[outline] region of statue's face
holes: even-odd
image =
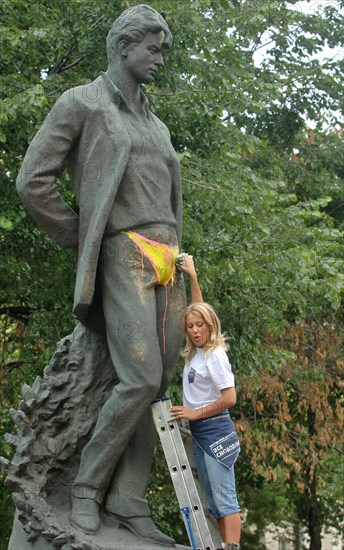
[[[163,32],[155,33],[149,32],[139,44],[131,43],[128,47],[125,53],[125,65],[128,72],[135,81],[140,84],[146,84],[152,81],[160,68],[163,64],[163,57],[164,51],[163,42],[164,34]]]

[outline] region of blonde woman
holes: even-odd
[[[192,257],[185,255],[185,265],[181,266],[183,271],[190,276],[191,286],[192,304],[188,306],[184,316],[184,330],[186,337],[186,343],[183,353],[186,361],[183,374],[183,406],[173,406],[170,413],[177,419],[188,419],[193,441],[193,451],[198,473],[212,513],[216,519],[223,541],[222,547],[227,550],[240,549],[240,534],[241,530],[240,509],[237,499],[235,486],[234,463],[240,451],[240,447],[235,428],[228,411],[236,402],[236,392],[234,384],[234,377],[226,352],[227,348],[224,335],[222,334],[220,320],[211,306],[203,302]]]

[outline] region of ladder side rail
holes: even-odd
[[[204,512],[203,505],[201,501],[184,445],[180,431],[179,424],[177,420],[170,416],[169,410],[171,406],[171,402],[170,399],[166,399],[162,402],[162,406],[165,410],[165,416],[171,431],[171,436],[177,451],[181,467],[181,473],[186,478],[186,482],[190,498],[191,507],[190,508],[190,514],[198,528],[204,550],[213,550],[215,547]]]
[[[164,411],[160,409],[157,416],[153,414],[155,420],[157,420],[156,426],[159,434],[162,446],[169,469],[170,474],[180,507],[188,507],[190,510],[193,506],[190,500],[188,489],[182,474],[179,458],[172,440],[170,429],[164,415]],[[196,544],[197,550],[203,550],[203,542],[196,526],[194,526],[194,522],[192,522],[194,536]],[[186,516],[182,514],[183,521],[191,543],[192,543],[189,531],[189,527]],[[158,409],[157,405],[154,409]]]
[[[215,550],[215,548],[210,532],[192,472],[184,446],[177,421],[170,416],[169,410],[171,406],[170,399],[165,399],[152,403],[152,410],[154,422],[159,435],[172,480],[181,509],[187,506],[189,510],[189,520],[193,527],[193,532],[197,547],[197,550]],[[189,531],[190,527],[186,517],[183,515],[183,520],[192,545],[193,543]]]

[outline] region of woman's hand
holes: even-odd
[[[193,256],[189,255],[190,254],[183,253],[182,255],[185,262],[185,264],[180,263],[178,266],[183,272],[184,273],[190,276],[190,278],[194,277],[197,278],[197,275],[196,270],[194,265]]]
[[[232,407],[236,404],[236,391],[234,387],[229,387],[221,390],[221,396],[214,402],[194,410],[188,408],[183,406],[174,406],[170,408],[170,413],[172,417],[178,420],[182,419],[193,420],[203,420],[207,418],[213,417],[218,415],[225,410]]]
[[[183,406],[172,406],[169,411],[171,416],[177,420],[185,419],[190,420],[196,420],[197,418],[197,411],[195,411]]]
[[[198,279],[197,274],[192,256],[185,253],[181,255],[184,257],[185,264],[179,264],[178,269],[181,269],[183,273],[190,277],[191,289],[191,303],[199,302],[203,302],[203,298],[202,293],[200,287],[198,283]]]

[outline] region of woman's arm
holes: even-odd
[[[184,259],[185,261],[185,265],[179,263],[178,267],[186,274],[190,277],[191,289],[191,303],[198,302],[203,302],[202,293],[198,283],[198,278],[193,259],[193,257],[187,254],[183,254]]]
[[[175,406],[171,407],[170,412],[171,416],[177,419],[199,420],[209,418],[217,415],[228,408],[233,407],[236,403],[236,391],[234,387],[229,387],[221,390],[221,396],[216,401],[209,405],[193,410],[183,406]]]

